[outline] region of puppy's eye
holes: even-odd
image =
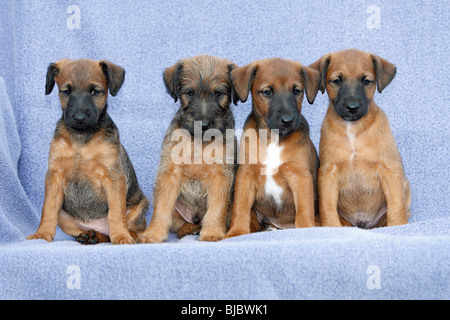
[[[266,89],[262,91],[262,94],[266,97],[272,97],[273,93],[274,92],[270,89]]]
[[[220,99],[221,98],[225,95],[223,94],[225,93],[219,91],[215,92],[215,97]]]
[[[297,88],[294,88],[293,90],[293,94],[296,96],[300,95],[302,92],[303,91]]]
[[[192,90],[190,90],[183,93],[188,97],[191,98],[194,96],[194,91]]]
[[[330,81],[336,85],[341,85],[342,84],[342,80],[339,78],[337,78],[337,79]]]
[[[62,90],[61,93],[67,96],[70,96],[71,92],[71,90],[69,89],[64,89],[66,90]]]
[[[363,85],[366,86],[372,83],[373,82],[367,79],[363,79],[362,82]]]
[[[94,89],[91,91],[91,95],[96,96],[98,96],[101,92],[98,90]]]

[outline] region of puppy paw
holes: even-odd
[[[50,242],[53,240],[54,236],[54,234],[47,232],[41,232],[39,231],[34,234],[27,237],[27,240],[43,239],[49,242]]]
[[[202,241],[214,242],[219,241],[224,239],[224,234],[214,234],[208,233],[210,234],[204,234],[200,233],[200,237],[199,240]]]
[[[225,235],[225,239],[226,239],[247,234],[250,233],[244,230],[239,230],[239,229],[237,230],[231,230]]]
[[[393,221],[395,222],[390,222],[385,225],[387,226],[399,226],[408,224],[408,222],[406,221]]]
[[[263,226],[262,231],[275,231],[279,229],[277,228],[271,224],[266,224],[268,225]]]
[[[168,235],[167,234],[148,232],[144,232],[140,234],[139,235],[139,243],[161,243],[166,241],[168,237]]]
[[[134,244],[136,243],[132,236],[129,233],[127,234],[110,235],[112,245],[113,244]]]
[[[188,223],[186,223],[178,230],[177,234],[177,238],[180,239],[188,235],[198,235],[200,231],[201,227],[201,226]]]
[[[92,230],[81,233],[79,236],[75,237],[75,238],[80,244],[87,245],[91,245],[110,241],[108,237],[104,235],[93,230]]]
[[[396,212],[393,214],[391,214],[387,216],[387,221],[386,226],[399,226],[408,224],[408,220],[407,215],[403,212]]]
[[[203,226],[200,233],[199,241],[207,241],[211,242],[223,240],[225,236],[225,228],[220,226],[209,226],[203,225]]]

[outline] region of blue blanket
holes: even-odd
[[[23,1],[3,0],[0,4],[0,183],[0,299],[299,299],[450,299],[449,130],[449,100],[448,71],[450,67],[450,10],[447,1],[419,4],[401,1],[385,2],[315,0],[311,1],[184,1],[178,0],[124,1]],[[144,192],[151,198],[163,135],[178,107],[167,94],[162,81],[162,71],[181,58],[204,54],[227,58],[241,66],[257,59],[278,56],[310,64],[326,53],[347,48],[356,48],[378,54],[397,66],[397,76],[382,94],[376,93],[375,100],[388,115],[412,189],[412,216],[408,225],[370,230],[351,228],[315,228],[257,233],[213,243],[200,243],[194,235],[179,240],[172,234],[166,244],[119,246],[108,245],[82,246],[58,229],[54,242],[24,240],[37,229],[44,197],[44,183],[50,140],[61,111],[57,94],[44,95],[46,69],[49,63],[65,58],[107,59],[127,69],[125,83],[116,97],[109,97],[109,113],[119,127],[122,142],[129,154]],[[320,128],[328,103],[328,96],[319,94],[312,106],[304,101],[303,112],[311,127],[312,141],[319,147]],[[251,99],[233,108],[237,128],[241,128],[251,108]],[[152,218],[150,208],[146,220]]]

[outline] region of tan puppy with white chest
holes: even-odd
[[[236,174],[235,193],[231,225],[226,237],[234,237],[274,227],[278,229],[308,227],[315,227],[315,216],[317,204],[317,179],[318,159],[316,150],[310,138],[308,122],[301,113],[304,95],[312,105],[318,91],[319,73],[315,70],[304,66],[298,62],[279,58],[272,58],[257,61],[232,71],[233,84],[240,100],[245,102],[251,92],[252,98],[252,110],[245,123],[240,146],[239,166]]]

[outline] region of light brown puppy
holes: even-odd
[[[229,219],[229,205],[231,201],[236,167],[236,139],[234,133],[234,119],[230,106],[233,90],[230,73],[237,66],[228,60],[204,55],[183,59],[165,70],[163,78],[168,92],[176,102],[180,98],[180,107],[165,134],[161,153],[160,162],[154,188],[154,209],[151,222],[146,230],[139,237],[141,243],[156,243],[166,241],[169,229],[177,233],[179,238],[189,234],[200,234],[200,241],[217,241],[223,239]]]
[[[329,98],[329,106],[321,128],[320,149],[320,166],[318,178],[320,219],[322,226],[356,226],[362,228],[368,228],[406,224],[410,215],[411,194],[408,180],[405,176],[402,161],[386,115],[372,100],[376,87],[380,93],[392,80],[396,73],[396,67],[392,64],[376,55],[353,49],[349,49],[325,55],[310,66],[321,73],[320,91],[327,91]]]
[[[240,147],[239,164],[235,185],[235,193],[231,225],[227,238],[262,230],[268,226],[279,228],[310,227],[315,226],[315,215],[317,204],[317,187],[316,183],[318,166],[317,152],[309,136],[309,125],[300,112],[305,92],[308,102],[312,104],[318,91],[319,73],[294,61],[277,58],[272,58],[253,62],[246,66],[237,69],[232,72],[233,83],[240,100],[245,102],[250,92],[252,93],[252,110],[245,123]]]
[[[140,189],[135,172],[125,149],[120,142],[118,129],[107,112],[107,103],[108,91],[114,97],[123,84],[125,72],[123,68],[105,60],[99,61],[87,59],[70,60],[66,59],[51,64],[48,68],[46,82],[46,95],[50,94],[57,82],[63,117],[58,122],[50,147],[48,168],[45,181],[45,196],[40,225],[36,233],[27,239],[44,239],[51,242],[58,224],[65,233],[74,236],[81,244],[93,244],[110,241],[114,244],[131,244],[137,240],[136,232],[144,230],[146,225],[145,216],[149,203],[147,198]]]

